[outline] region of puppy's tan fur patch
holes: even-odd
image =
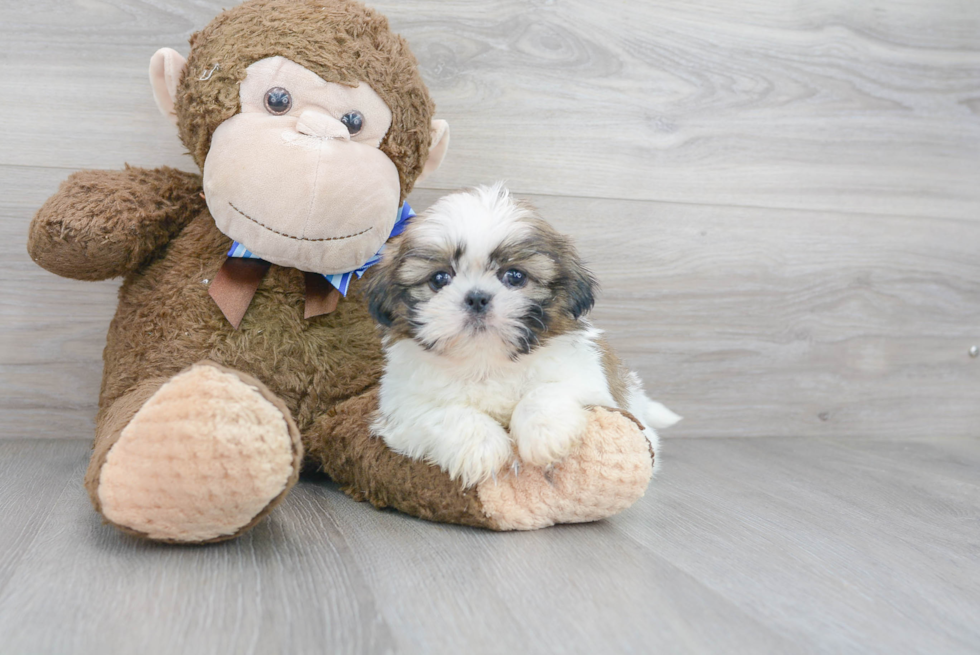
[[[628,371],[621,360],[611,348],[604,337],[599,337],[597,342],[602,354],[602,363],[611,394],[619,408],[625,408],[628,404],[628,388],[627,379]]]

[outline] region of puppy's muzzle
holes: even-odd
[[[470,290],[465,297],[464,304],[468,312],[473,314],[480,315],[484,314],[488,309],[492,299],[492,295],[480,290]]]

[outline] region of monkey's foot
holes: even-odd
[[[546,468],[523,465],[516,472],[478,484],[477,491],[484,512],[499,530],[531,530],[556,524],[595,521],[615,514],[627,508],[643,495],[653,474],[654,459],[650,444],[639,426],[632,418],[617,410],[594,408],[590,413],[584,436],[568,457]]]
[[[284,405],[257,380],[207,362],[188,368],[158,388],[130,420],[108,452],[98,477],[97,502],[105,518],[125,531],[160,541],[195,543],[224,540],[236,536],[256,523],[282,498],[297,479],[303,453],[299,433]]]

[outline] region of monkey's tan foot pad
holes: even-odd
[[[160,387],[135,414],[107,455],[99,477],[98,496],[104,517],[124,530],[151,539],[174,542],[209,542],[231,538],[252,526],[280,500],[297,479],[303,452],[299,434],[285,406],[256,379],[206,362],[185,370]]]
[[[568,458],[548,468],[521,466],[518,473],[498,474],[497,480],[489,480],[478,485],[477,490],[484,512],[500,530],[530,530],[562,523],[588,522],[602,519],[620,512],[642,497],[652,476],[654,460],[650,443],[636,422],[622,412],[602,408],[593,408],[583,439]]]

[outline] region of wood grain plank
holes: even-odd
[[[275,514],[247,535],[230,543],[206,547],[176,548],[132,539],[99,522],[81,485],[82,470],[77,471],[61,501],[46,511],[45,521],[0,592],[0,639],[4,653],[201,653],[344,652],[383,653],[392,651],[392,637],[333,519],[297,501]],[[77,457],[88,449],[79,441],[63,441],[56,444]],[[34,462],[24,463],[36,471],[46,465],[43,445],[37,444]],[[16,441],[0,444],[5,452],[17,446]],[[11,520],[5,513],[1,519],[6,532]]]
[[[84,472],[88,453],[84,444],[78,441],[64,442],[49,440],[10,440],[0,442],[0,537],[0,593],[5,588],[24,555],[32,548],[36,537],[49,519],[53,509],[70,491],[69,487],[77,487]]]
[[[147,653],[266,652],[497,652],[564,653],[611,649],[617,652],[644,652],[651,646],[688,652],[790,652],[793,647],[702,586],[603,525],[525,534],[502,534],[428,523],[354,503],[330,484],[302,483],[260,527],[233,543],[201,548],[178,548],[141,543],[98,524],[76,477],[76,485],[50,513],[30,552],[25,553],[7,587],[0,591],[0,637],[6,653],[41,652],[78,653],[134,651]],[[71,442],[57,442],[63,447],[82,450]],[[39,457],[31,466],[45,466]]]
[[[364,504],[352,504],[345,496],[307,484],[299,492],[315,494],[322,512],[338,517],[359,567],[364,571],[386,621],[398,635],[401,652],[479,652],[578,653],[593,652],[793,652],[793,643],[773,636],[765,625],[748,618],[741,608],[710,595],[667,562],[623,538],[606,523],[566,526],[530,533],[491,533],[455,526],[433,525],[393,512],[380,512]]]
[[[431,188],[453,188],[503,178],[525,193],[930,216],[977,220],[980,195],[976,172],[980,159],[980,5],[969,0],[848,2],[836,0],[789,6],[776,0],[618,3],[586,1],[398,2],[373,2],[411,42],[443,115],[453,125],[453,145],[445,166],[428,184]],[[170,45],[186,53],[187,37],[220,10],[221,2],[171,2],[165,6],[133,0],[67,4],[47,2],[13,3],[0,8],[0,78],[7,88],[27,89],[45,102],[24,109],[22,93],[0,95],[5,128],[0,135],[0,163],[15,165],[114,168],[124,164],[190,166],[169,125],[158,116],[146,83],[146,63],[156,47]]]
[[[35,211],[67,175],[63,169],[40,169],[21,167],[0,167],[0,274],[3,280],[3,291],[0,296],[0,413],[3,417],[0,438],[70,438],[91,439],[102,368],[101,356],[109,323],[115,311],[118,280],[93,283],[59,278],[38,267],[28,256],[26,246],[28,225]]]
[[[914,652],[970,653],[980,647],[980,575],[975,556],[980,540],[980,441],[972,438],[900,442],[778,439],[674,439],[665,444],[663,469],[644,498],[626,512],[603,522],[524,533],[494,533],[426,522],[352,502],[327,481],[304,479],[278,509],[249,535],[224,545],[182,548],[140,543],[98,523],[80,486],[86,444],[73,441],[0,441],[0,481],[7,501],[0,524],[0,632],[4,653],[338,652],[527,653],[633,652],[739,653]]]
[[[666,436],[802,436],[895,437],[980,435],[980,360],[968,356],[969,345],[980,342],[980,224],[964,221],[537,196],[532,196],[543,216],[576,238],[604,287],[594,317],[619,352],[645,379],[649,391],[687,418]],[[7,436],[87,436],[98,389],[104,333],[114,310],[116,282],[93,284],[58,279],[35,267],[23,251],[28,218],[63,171],[7,167],[8,193],[0,206],[0,270],[9,270],[16,282],[0,299],[0,409],[11,414]],[[436,200],[439,191],[418,191],[411,200],[420,211]],[[32,417],[31,411],[64,416],[50,424]],[[28,181],[44,174],[48,179],[34,189]],[[73,433],[71,421],[84,422]]]
[[[615,527],[746,610],[751,616],[797,643],[818,644],[823,652],[921,652],[972,653],[980,646],[980,635],[975,618],[980,610],[980,571],[975,560],[980,537],[980,439],[939,439],[913,443],[770,439],[748,440],[670,440],[664,448],[664,475]]]

